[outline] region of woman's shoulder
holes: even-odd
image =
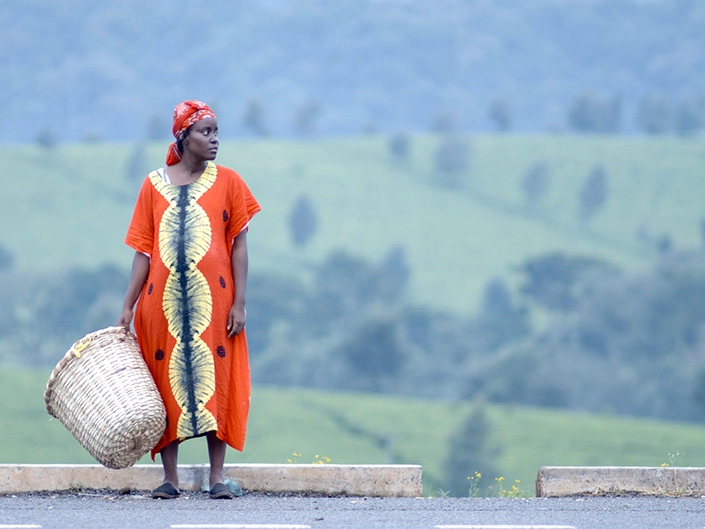
[[[218,178],[223,178],[227,182],[239,185],[245,184],[244,180],[238,172],[234,169],[216,164]]]
[[[238,172],[232,168],[216,164],[215,164],[219,176],[223,175],[227,177],[234,177],[241,178]]]

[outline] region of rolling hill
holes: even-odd
[[[463,313],[475,312],[487,281],[497,276],[516,284],[516,267],[532,256],[550,252],[591,255],[632,270],[650,264],[658,254],[658,242],[667,237],[674,248],[701,248],[704,191],[705,139],[665,137],[553,136],[481,135],[470,138],[469,169],[456,176],[455,188],[440,186],[433,160],[441,138],[433,135],[411,136],[409,158],[400,162],[390,153],[387,137],[374,136],[304,141],[224,141],[217,162],[240,171],[264,208],[251,225],[250,242],[251,273],[264,271],[305,276],[311,263],[320,263],[330,252],[340,248],[368,260],[380,260],[393,245],[404,246],[411,269],[411,302]],[[131,261],[131,252],[122,242],[140,180],[125,178],[126,166],[135,146],[123,144],[67,144],[48,149],[25,145],[0,145],[0,155],[4,159],[5,186],[0,198],[0,244],[15,257],[15,271],[30,273],[114,263],[126,269]],[[588,224],[577,220],[578,195],[589,173],[602,166],[608,179],[606,204]],[[318,218],[318,231],[305,248],[293,247],[289,233],[289,216],[294,203],[302,195],[309,197]],[[538,204],[528,205],[522,196],[521,180],[536,163],[544,163],[550,176],[548,191]],[[162,164],[165,144],[154,143],[147,145],[143,173]]]

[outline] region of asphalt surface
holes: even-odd
[[[309,497],[297,495],[270,495],[250,493],[232,500],[210,500],[205,493],[187,493],[174,500],[153,500],[145,493],[118,494],[114,491],[89,491],[76,493],[46,493],[0,497],[0,529],[209,529],[307,529],[368,529],[391,528],[426,529],[451,529],[504,527],[557,529],[562,528],[705,528],[705,498],[593,497],[560,499],[454,498],[401,498]]]

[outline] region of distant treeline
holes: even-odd
[[[462,317],[410,304],[407,289],[410,271],[403,247],[393,247],[382,261],[372,264],[343,251],[332,253],[322,264],[314,268],[309,279],[254,273],[248,288],[248,332],[254,381],[268,384],[356,390],[445,399],[485,399],[492,402],[526,404],[696,421],[705,420],[705,275],[705,253],[670,253],[648,271],[629,274],[596,259],[558,253],[539,256],[519,265],[522,282],[514,291],[500,278],[488,282],[481,308],[474,317]],[[52,367],[74,341],[86,333],[116,322],[128,274],[111,266],[92,271],[76,269],[57,277],[35,276],[9,271],[0,274],[0,359],[5,363]]]
[[[705,74],[705,33],[702,28],[704,6],[700,0],[644,1],[637,0],[559,1],[478,0],[471,2],[382,2],[370,0],[248,2],[217,0],[204,4],[184,2],[152,3],[128,0],[118,6],[95,0],[0,2],[0,96],[6,121],[16,125],[0,130],[0,141],[133,140],[169,136],[171,109],[181,99],[199,98],[210,102],[219,114],[223,135],[319,135],[438,130],[450,127],[466,132],[493,130],[544,131],[550,130],[688,132],[702,128],[702,98]]]

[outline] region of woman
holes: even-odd
[[[210,464],[210,492],[212,498],[233,498],[224,482],[224,462],[227,443],[238,451],[243,449],[249,408],[250,380],[245,324],[246,320],[245,301],[248,260],[246,235],[249,221],[261,208],[240,176],[233,170],[213,164],[219,147],[217,119],[210,108],[200,101],[185,101],[175,107],[172,131],[177,141],[170,145],[165,168],[150,173],[142,185],[125,241],[135,252],[130,280],[118,324],[129,328],[133,318],[133,309],[139,297],[134,319],[134,325],[141,351],[164,401],[167,412],[167,425],[164,435],[152,452],[152,460],[159,452],[164,469],[164,483],[151,493],[154,498],[173,498],[179,495],[177,460],[179,443],[190,438],[207,436]]]

